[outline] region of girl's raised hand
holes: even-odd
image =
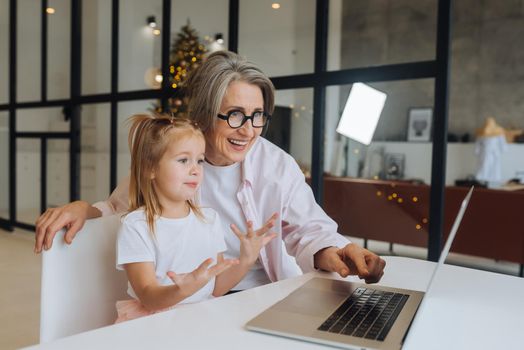
[[[273,232],[268,231],[273,227],[278,214],[274,213],[259,230],[253,230],[253,225],[252,221],[247,221],[247,233],[243,234],[235,224],[231,224],[231,229],[240,241],[240,255],[239,259],[241,264],[252,264],[257,260],[260,250],[277,235]]]
[[[167,275],[179,288],[180,293],[185,297],[189,297],[207,284],[210,280],[240,262],[236,259],[224,259],[221,252],[217,257],[217,263],[209,268],[214,259],[210,258],[206,259],[202,264],[190,273],[178,274],[172,271],[168,271]]]

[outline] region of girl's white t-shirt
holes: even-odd
[[[204,164],[204,178],[201,190],[201,206],[220,209],[221,223],[227,247],[227,250],[224,255],[226,258],[235,259],[239,257],[240,253],[240,241],[230,228],[230,224],[235,224],[243,233],[247,233],[247,226],[241,206],[237,199],[237,195],[241,181],[241,163],[238,162],[228,166],[214,166],[206,162]],[[257,260],[245,276],[232,290],[243,290],[266,284],[271,282],[264,269],[261,263]]]
[[[142,262],[152,262],[155,267],[156,280],[161,285],[172,285],[173,281],[165,274],[170,270],[178,274],[188,273],[194,270],[208,258],[212,258],[216,264],[217,254],[226,251],[226,245],[224,240],[223,227],[217,212],[209,208],[203,208],[202,211],[205,217],[204,221],[196,216],[192,210],[185,218],[173,219],[161,217],[156,220],[155,233],[154,238],[148,227],[144,211],[139,209],[128,214],[123,218],[121,227],[118,234],[117,243],[117,269],[123,270],[123,264]],[[182,303],[192,303],[211,298],[216,280],[212,279],[202,288],[191,296],[182,301]],[[138,299],[129,282],[128,285],[128,294],[133,298]]]

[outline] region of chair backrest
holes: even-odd
[[[129,298],[126,293],[127,287],[127,280],[124,272],[115,270],[116,238],[121,215],[115,215],[96,219],[88,220],[71,245],[67,245],[63,239],[64,229],[56,235],[52,249],[43,253],[42,268],[40,335],[41,343],[112,324],[116,318],[115,301]]]

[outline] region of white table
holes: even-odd
[[[336,279],[335,274],[311,273],[302,276],[193,305],[187,305],[171,311],[87,332],[53,342],[32,347],[36,349],[99,349],[103,348],[124,349],[264,349],[331,349],[324,346],[247,331],[243,327],[246,322],[314,276],[331,276]],[[436,278],[433,297],[428,298],[422,311],[422,315],[413,327],[403,349],[523,349],[524,331],[521,320],[524,313],[524,279],[505,275],[445,265]],[[385,257],[387,262],[386,271],[380,285],[420,290],[425,290],[435,264],[431,262],[401,257]]]

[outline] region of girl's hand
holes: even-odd
[[[252,221],[247,221],[247,234],[243,234],[235,224],[231,224],[231,229],[240,241],[240,255],[239,259],[241,264],[251,265],[257,260],[260,250],[268,243],[277,236],[274,232],[267,233],[273,227],[278,214],[274,213],[261,228],[255,231],[253,229],[253,225]]]
[[[221,252],[217,257],[217,263],[209,268],[209,266],[214,260],[211,258],[206,259],[200,266],[190,273],[178,274],[172,271],[168,271],[167,275],[178,287],[181,294],[186,298],[192,295],[207,284],[210,280],[240,262],[236,259],[224,259]]]

